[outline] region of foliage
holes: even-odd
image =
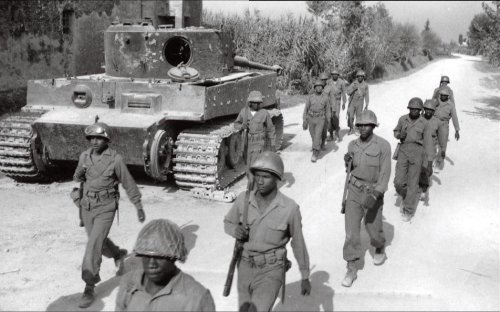
[[[470,51],[473,55],[480,54],[486,56],[492,64],[500,65],[500,1],[491,1],[493,8],[485,2],[482,3],[484,13],[475,15],[469,26],[468,37],[468,46]]]

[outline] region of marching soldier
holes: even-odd
[[[303,116],[303,129],[307,130],[308,127],[312,140],[312,148],[313,152],[311,160],[312,162],[316,162],[321,148],[323,131],[325,122],[325,115],[328,122],[331,118],[330,113],[328,100],[322,93],[324,85],[322,81],[318,79],[314,84],[314,93],[308,96],[305,106]]]
[[[368,108],[369,102],[369,88],[368,84],[364,81],[366,76],[364,71],[359,70],[356,76],[357,80],[356,80],[348,86],[346,91],[350,97],[350,102],[348,108],[348,125],[350,129],[349,134],[350,135],[354,133],[354,116],[356,116],[356,121],[360,116],[360,115],[363,110],[363,105],[365,102],[365,110],[369,109]],[[343,105],[341,109],[345,109],[345,105]]]
[[[341,139],[339,132],[340,128],[340,122],[339,122],[341,103],[344,110],[347,99],[346,94],[346,88],[344,79],[339,79],[339,73],[335,68],[331,73],[332,79],[329,84],[331,90],[332,100],[332,120],[330,129],[330,135],[329,139],[333,140],[337,139],[340,143]],[[335,138],[333,135],[333,131],[335,131]]]
[[[285,275],[290,266],[286,256],[286,244],[291,240],[292,249],[302,276],[301,289],[301,295],[309,295],[311,290],[309,278],[310,272],[308,253],[302,231],[301,213],[298,204],[293,200],[284,195],[278,190],[277,182],[283,178],[284,168],[282,160],[275,152],[264,152],[255,160],[250,169],[255,176],[256,189],[246,196],[246,192],[239,195],[224,220],[224,229],[226,233],[239,240],[244,241],[241,260],[238,265],[238,291],[240,308],[250,305],[255,307],[257,311],[271,311],[281,286],[285,287]],[[248,223],[248,227],[241,225]],[[242,219],[247,215],[247,220]],[[281,295],[284,296],[284,288]]]
[[[182,232],[176,224],[166,219],[155,219],[144,226],[138,236],[134,249],[135,256],[142,258],[142,268],[129,272],[121,279],[116,301],[116,311],[215,311],[215,305],[211,293],[191,276],[181,271],[176,265],[176,261],[185,262],[187,253]]]
[[[85,308],[91,305],[95,297],[94,290],[95,284],[100,281],[99,271],[103,255],[109,258],[114,258],[116,267],[121,268],[123,260],[127,254],[127,250],[119,248],[107,237],[113,222],[118,206],[119,195],[118,186],[121,182],[130,200],[136,207],[139,222],[144,222],[145,216],[141,201],[141,195],[121,156],[114,150],[108,147],[110,140],[110,127],[104,123],[98,122],[85,128],[85,136],[92,146],[81,154],[73,179],[78,182],[83,182],[83,196],[80,200],[81,217],[88,236],[88,240],[82,266],[82,278],[86,285],[84,292],[79,304],[79,308]]]
[[[427,162],[426,168],[432,168],[432,163],[434,155],[434,149],[430,127],[426,119],[421,114],[423,107],[423,102],[419,97],[413,97],[408,104],[409,114],[401,116],[394,131],[395,138],[401,140],[401,146],[397,157],[396,170],[394,181],[395,188],[397,192],[403,199],[402,219],[406,222],[410,221],[414,214],[419,198],[419,180],[425,157]]]
[[[350,287],[357,277],[357,262],[364,254],[361,246],[360,227],[363,216],[366,230],[370,238],[371,245],[375,247],[374,260],[374,265],[382,265],[386,258],[385,249],[385,236],[383,230],[382,214],[384,194],[387,190],[391,171],[391,148],[389,142],[373,133],[374,128],[378,125],[376,116],[371,110],[364,110],[356,121],[356,125],[360,130],[360,137],[350,142],[348,146],[348,152],[344,157],[346,164],[351,163],[351,176],[349,180],[345,211],[345,224],[346,236],[343,251],[343,257],[347,264],[347,272],[341,284],[345,287]]]
[[[442,88],[439,92],[440,96],[439,101],[434,114],[441,122],[438,128],[438,139],[441,152],[438,162],[444,161],[446,154],[448,140],[449,134],[449,122],[451,118],[455,129],[455,139],[458,141],[460,137],[459,132],[460,129],[458,119],[454,102],[449,100],[450,93],[448,88]]]
[[[434,90],[433,94],[432,99],[439,100],[439,90],[447,88],[450,94],[450,100],[454,102],[456,102],[455,101],[452,89],[447,85],[450,83],[450,80],[448,76],[441,76],[440,85],[439,87]]]
[[[248,96],[247,100],[248,106],[241,110],[234,123],[234,127],[237,129],[247,129],[247,135],[247,158],[246,162],[248,167],[257,158],[259,154],[266,150],[270,150],[275,151],[275,129],[268,111],[265,109],[260,109],[260,106],[263,102],[263,98],[260,91],[251,91]]]
[[[333,107],[332,105],[333,105],[332,99],[333,95],[331,88],[328,83],[327,81],[329,77],[330,76],[326,73],[322,73],[321,75],[320,73],[320,79],[323,83],[324,87],[322,93],[328,100],[328,108],[326,109],[330,110],[330,115],[332,115]],[[325,121],[322,134],[322,139],[320,149],[322,150],[326,150],[325,146],[325,142],[327,139],[327,134],[329,130],[328,124],[332,124],[333,115],[330,120],[326,120],[326,114],[325,116]]]
[[[437,104],[437,100],[431,99],[425,101],[423,105],[424,111],[423,117],[427,120],[430,130],[432,136],[433,154],[434,159],[438,152],[438,128],[441,121],[434,116],[435,109]],[[422,193],[426,193],[430,184],[430,178],[433,173],[432,167],[432,163],[426,162],[424,161],[419,183]],[[424,156],[424,159],[428,159],[428,156]]]

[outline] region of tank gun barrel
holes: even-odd
[[[271,66],[256,62],[250,61],[246,58],[241,56],[235,56],[234,59],[234,64],[241,67],[247,67],[255,69],[260,69],[265,70],[276,71],[279,75],[282,73],[283,69],[281,66],[277,65],[273,65]]]

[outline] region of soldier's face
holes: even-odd
[[[339,77],[339,75],[335,74],[333,74],[332,77],[333,81],[337,81]]]
[[[99,153],[100,153],[103,151],[104,151],[108,144],[108,140],[102,137],[97,137],[93,136],[95,137],[90,137],[89,141],[94,152]]]
[[[145,274],[147,278],[156,284],[162,284],[162,282],[167,281],[176,274],[177,268],[175,265],[175,259],[172,259],[160,257],[146,256],[141,256],[142,260],[143,268]]]
[[[448,99],[448,95],[442,94],[440,96],[440,100],[444,102],[446,102]]]
[[[318,85],[316,86],[315,87],[315,92],[318,94],[322,93],[323,87],[319,85]]]
[[[367,140],[373,133],[374,125],[370,124],[362,124],[357,126],[359,128],[360,134],[360,139],[363,141]]]
[[[358,82],[362,82],[364,80],[364,76],[360,76],[362,75],[358,76],[357,77]]]
[[[424,108],[424,117],[427,119],[433,118],[432,117],[434,113],[434,110],[426,108]]]
[[[249,105],[250,105],[250,109],[254,111],[257,111],[259,108],[260,103],[258,102],[250,102]]]
[[[254,175],[255,179],[256,187],[260,194],[265,195],[266,195],[272,192],[277,186],[277,182],[278,178],[273,174],[268,172],[262,171],[255,171]]]
[[[421,110],[419,109],[414,108],[410,108],[409,110],[409,112],[410,110],[409,115],[411,119],[417,119],[420,115]]]

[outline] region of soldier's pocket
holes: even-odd
[[[287,228],[287,223],[283,220],[268,220],[266,223],[266,231],[264,241],[269,244],[276,244],[278,243],[285,237]]]
[[[366,158],[367,165],[371,167],[377,167],[379,166],[379,162],[380,156],[379,158],[380,152],[378,151],[367,151],[366,154],[367,157]]]

